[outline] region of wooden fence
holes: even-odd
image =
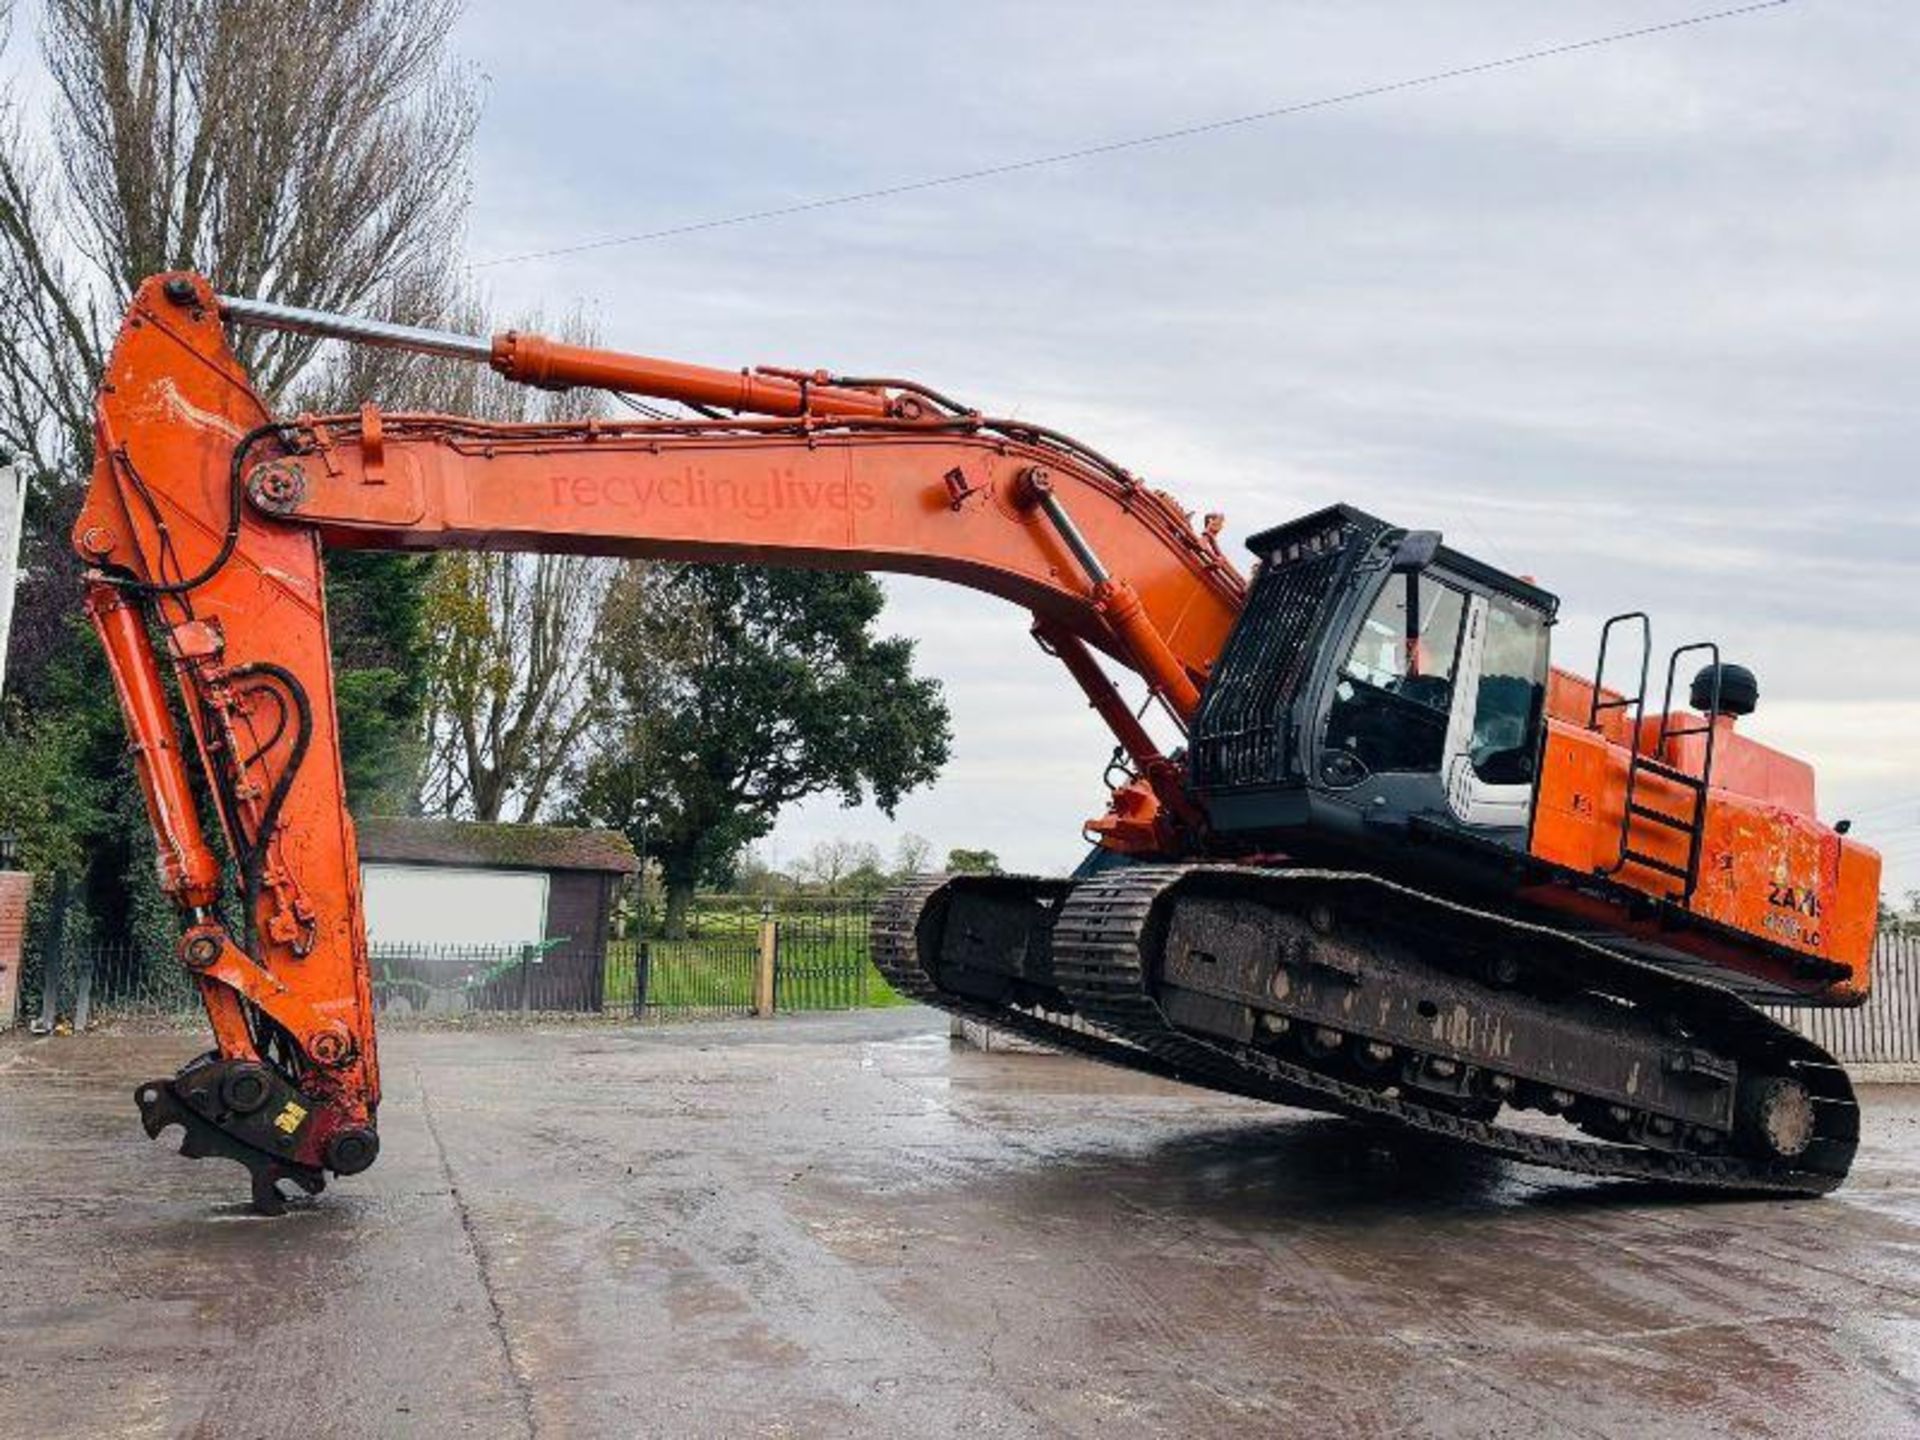
[[[1768,1013],[1796,1028],[1835,1055],[1844,1064],[1920,1064],[1920,935],[1882,935],[1875,953],[1872,996],[1865,1005],[1851,1010],[1779,1008],[1768,1007]]]

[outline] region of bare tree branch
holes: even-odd
[[[36,145],[11,114],[0,127],[0,286],[11,300],[0,323],[0,438],[33,457],[44,473],[75,477],[87,459],[91,384],[123,297],[146,275],[175,267],[202,270],[224,289],[290,303],[422,322],[452,301],[444,258],[457,245],[467,197],[464,157],[477,112],[473,85],[443,61],[455,0],[46,0],[41,50],[56,98],[46,141]],[[309,337],[251,331],[235,334],[235,349],[270,402],[311,369],[318,347]]]
[[[600,643],[605,600],[620,563],[591,557],[469,554],[443,557],[427,596],[431,659],[424,807],[432,813],[486,820],[534,821],[553,806],[577,764],[585,735],[606,718],[608,689]],[[584,419],[596,412],[593,392],[546,394],[507,382],[485,368],[448,362],[419,364],[397,371],[374,351],[353,356],[342,376],[360,396],[391,386],[409,390],[430,408],[502,419]],[[576,314],[559,331],[575,343],[593,343],[591,330]],[[456,312],[457,322],[474,331],[489,328],[471,303]],[[520,322],[523,328],[544,328],[535,316]]]

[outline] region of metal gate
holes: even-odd
[[[788,902],[775,919],[774,999],[776,1012],[861,1009],[870,1003],[871,961],[869,935],[872,901],[827,898],[809,902]]]
[[[752,1015],[754,978],[759,946],[752,932],[722,933],[679,940],[651,938],[615,943],[609,947],[606,1007],[610,1013],[629,1013],[638,1020],[716,1018]]]

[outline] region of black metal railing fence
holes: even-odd
[[[872,966],[868,935],[875,899],[863,896],[788,896],[776,898],[719,894],[701,896],[688,917],[685,938],[669,938],[644,925],[640,937],[611,944],[608,955],[607,1010],[623,1010],[642,1020],[750,1015],[760,1003],[759,984],[770,977],[774,1011],[787,1013],[847,1009],[899,1002]],[[771,977],[762,974],[771,961]]]
[[[373,944],[368,951],[376,1009],[383,1020],[440,1019],[472,1015],[509,1016],[599,1014],[604,1004],[604,954],[598,946],[561,941],[537,944],[494,945]]]
[[[22,969],[21,1017],[42,1034],[64,1027],[83,1031],[108,1018],[163,1020],[200,1014],[199,992],[191,976],[166,952],[157,955],[148,948],[133,942],[101,942],[74,936],[65,946],[48,943],[28,947]]]
[[[493,946],[371,943],[369,960],[376,1011],[383,1025],[544,1016],[597,1016],[645,1021],[743,1016],[755,1013],[764,987],[771,990],[774,1010],[788,1013],[899,1003],[871,965],[867,936],[873,901],[858,897],[787,897],[771,903],[755,897],[703,896],[689,915],[684,939],[651,933],[599,945],[569,942]],[[37,1027],[90,1026],[119,1020],[194,1023],[201,1012],[197,988],[168,945],[128,941],[100,942],[78,928],[43,925],[25,955],[21,1015]]]
[[[720,1018],[751,1015],[754,1010],[755,984],[760,949],[757,936],[713,934],[677,939],[650,937],[611,943],[608,952],[607,1012],[642,1020]]]
[[[874,900],[841,900],[827,899],[788,906],[775,920],[777,948],[774,970],[774,1009],[789,1012],[859,1009],[882,997],[888,1004],[894,998],[872,963],[869,937]]]

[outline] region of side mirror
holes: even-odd
[[[1412,574],[1420,572],[1432,564],[1443,539],[1440,531],[1409,531],[1402,536],[1394,552],[1391,563],[1391,572],[1398,574]]]

